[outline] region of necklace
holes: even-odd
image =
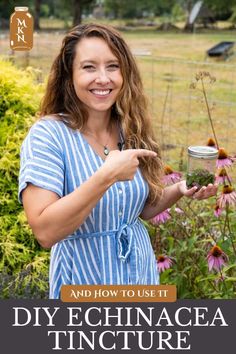
[[[110,151],[108,147],[108,144],[110,137],[109,137],[106,144],[104,145],[103,145],[98,142],[97,143],[102,146],[103,146],[103,152],[105,156],[109,156],[108,155]]]
[[[108,145],[110,138],[110,132],[108,138],[105,144],[105,145],[100,143],[94,136],[94,135],[88,132],[86,134],[90,135],[96,142],[98,144],[103,147],[103,153],[105,156],[109,156],[108,155],[110,151],[108,147]]]

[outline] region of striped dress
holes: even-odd
[[[83,223],[75,232],[53,246],[51,250],[49,282],[50,282],[50,298],[56,299],[60,297],[60,289],[62,284],[128,284],[159,284],[159,276],[155,257],[147,230],[142,223],[139,217],[148,195],[148,186],[138,169],[132,181],[123,181],[113,184],[106,192]],[[98,155],[80,132],[67,127],[64,122],[44,118],[33,125],[23,143],[21,150],[21,164],[19,180],[19,198],[21,202],[21,191],[30,183],[47,190],[52,191],[62,197],[72,192],[97,171],[105,161]]]

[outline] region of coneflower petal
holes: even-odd
[[[214,259],[211,255],[211,257],[209,257],[208,261],[209,271],[211,271],[213,267],[214,263]]]
[[[225,263],[227,262],[228,258],[228,256],[223,252],[219,246],[216,245],[212,247],[207,256],[207,259],[209,271],[213,270],[214,268],[216,271],[220,271],[220,270]]]

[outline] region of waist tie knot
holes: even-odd
[[[127,225],[128,224],[123,224],[120,228],[117,233],[117,248],[118,258],[123,260],[123,261],[127,260],[128,257],[131,251],[133,242],[133,232],[132,228],[133,224]]]

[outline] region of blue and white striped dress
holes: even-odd
[[[117,182],[108,189],[84,222],[75,232],[53,246],[51,250],[50,271],[49,277],[50,285],[50,298],[59,298],[61,285],[66,284],[150,284],[159,284],[159,276],[155,257],[147,230],[142,223],[139,217],[148,195],[148,186],[138,169],[133,180]],[[72,192],[90,177],[104,162],[89,144],[80,132],[67,127],[63,122],[44,118],[33,125],[23,143],[21,150],[21,164],[19,180],[19,198],[21,202],[21,191],[30,183],[42,188],[55,192],[62,197]]]

